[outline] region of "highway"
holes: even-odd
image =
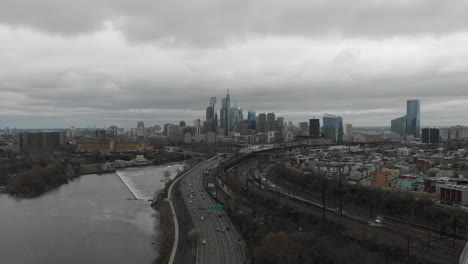
[[[213,206],[217,204],[206,191],[203,187],[203,182],[202,169],[208,170],[217,166],[217,160],[215,158],[206,161],[196,167],[181,178],[180,193],[184,200],[193,222],[194,227],[198,234],[197,246],[196,263],[211,264],[209,263],[217,264],[222,263],[231,264],[246,263],[244,253],[240,243],[240,239],[233,225],[223,210],[219,211],[209,209]],[[184,244],[184,241],[179,242]]]

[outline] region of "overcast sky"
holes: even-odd
[[[165,1],[149,0],[0,0],[0,127],[39,128],[105,126],[136,127],[137,120],[143,120],[146,126],[184,120],[190,125],[195,118],[202,118],[211,96],[218,96],[218,106],[229,88],[234,102],[244,109],[244,116],[250,108],[258,112],[273,112],[295,122],[329,113],[343,116],[344,122],[359,126],[366,125],[389,126],[390,120],[406,114],[406,99],[421,99],[421,126],[468,124],[468,15],[468,1],[412,0],[325,0],[321,1],[301,0],[278,1],[274,0],[169,0]]]

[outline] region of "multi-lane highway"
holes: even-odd
[[[196,263],[216,264],[221,263],[232,264],[245,263],[245,258],[240,238],[232,224],[223,210],[221,211],[210,209],[217,204],[205,190],[202,172],[203,168],[206,172],[217,166],[217,159],[215,158],[206,161],[196,167],[191,171],[181,178],[180,195],[182,195],[191,217],[195,228],[194,232],[197,233],[198,239],[197,246]],[[179,243],[184,243],[184,241],[179,241]]]

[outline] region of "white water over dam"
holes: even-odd
[[[129,184],[128,179],[126,176],[122,176],[120,172],[119,174],[119,171],[117,171],[115,172],[118,177],[128,189],[131,192],[135,199],[141,200],[143,196],[140,194],[139,194],[137,189],[131,186],[133,185]]]
[[[165,178],[166,171],[169,172],[170,178],[171,179],[175,177],[179,171],[182,171],[185,165],[184,163],[174,163],[158,166],[135,167],[118,170],[115,173],[118,177],[131,193],[134,199],[145,200],[152,199],[156,191],[164,188],[165,182]]]

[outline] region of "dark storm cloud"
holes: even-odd
[[[423,125],[465,124],[468,101],[466,86],[468,79],[468,19],[464,12],[468,7],[468,3],[457,1],[394,1],[372,0],[344,1],[176,1],[123,0],[107,1],[3,0],[0,12],[0,85],[0,126],[40,127],[103,125],[133,126],[140,119],[151,124],[203,118],[210,96],[218,96],[218,107],[228,88],[234,100],[246,112],[251,109],[261,112],[275,112],[289,120],[299,121],[327,113],[342,115],[346,121],[359,125],[389,125],[389,120],[404,114],[406,98],[422,99]]]

